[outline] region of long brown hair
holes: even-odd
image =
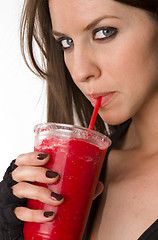
[[[81,125],[87,127],[89,123],[93,108],[90,103],[81,92],[74,83],[64,62],[63,52],[59,44],[52,35],[52,28],[50,16],[49,11],[48,0],[25,0],[21,21],[21,45],[22,53],[27,64],[32,71],[36,74],[43,78],[47,80],[47,96],[48,104],[47,119],[48,121],[69,123],[74,124],[74,110],[77,114],[77,116],[80,121]],[[143,10],[149,11],[152,15],[157,17],[157,13],[158,5],[157,0],[115,0],[115,1],[135,7],[145,9]],[[105,129],[105,125],[101,118],[98,115],[95,127],[95,129],[103,133],[106,133]],[[37,59],[36,54],[35,45],[39,48],[41,55],[40,61]]]

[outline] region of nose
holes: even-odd
[[[80,48],[82,47],[76,48],[74,46],[74,49],[70,57],[66,59],[66,64],[68,68],[73,80],[77,83],[82,82],[93,79],[97,79],[100,76],[101,72],[94,52],[90,47]]]

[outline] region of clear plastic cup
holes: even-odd
[[[98,132],[81,127],[71,125],[52,123],[45,124],[40,124],[35,127],[35,145],[34,147],[35,151],[39,151],[50,155],[50,161],[44,166],[47,168],[56,172],[60,175],[59,181],[55,184],[50,185],[48,184],[37,184],[49,188],[51,191],[61,195],[64,197],[64,203],[59,206],[48,205],[36,200],[28,200],[27,206],[32,209],[42,209],[45,211],[52,211],[56,213],[54,220],[46,223],[32,223],[26,222],[24,225],[24,239],[29,240],[44,240],[48,239],[55,240],[81,240],[83,235],[88,217],[95,192],[98,180],[107,149],[111,145],[111,140],[104,135]]]

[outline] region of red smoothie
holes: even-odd
[[[64,203],[61,205],[56,207],[42,203],[36,200],[28,200],[28,207],[32,209],[43,209],[46,211],[52,211],[56,213],[55,219],[53,221],[45,223],[24,223],[24,240],[42,240],[46,239],[57,240],[81,240],[84,232],[90,209],[93,199],[101,168],[105,155],[107,149],[110,143],[109,140],[103,141],[98,138],[98,146],[95,145],[82,138],[66,137],[50,136],[49,138],[41,139],[35,147],[36,151],[47,153],[50,155],[50,160],[45,167],[59,173],[60,177],[59,181],[55,184],[51,185],[45,184],[37,184],[47,187],[52,191],[61,195],[64,197]]]

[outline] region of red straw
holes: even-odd
[[[93,130],[97,116],[99,108],[100,108],[101,102],[102,97],[98,97],[96,102],[95,107],[93,111],[93,112],[90,123],[88,128],[91,130]]]

